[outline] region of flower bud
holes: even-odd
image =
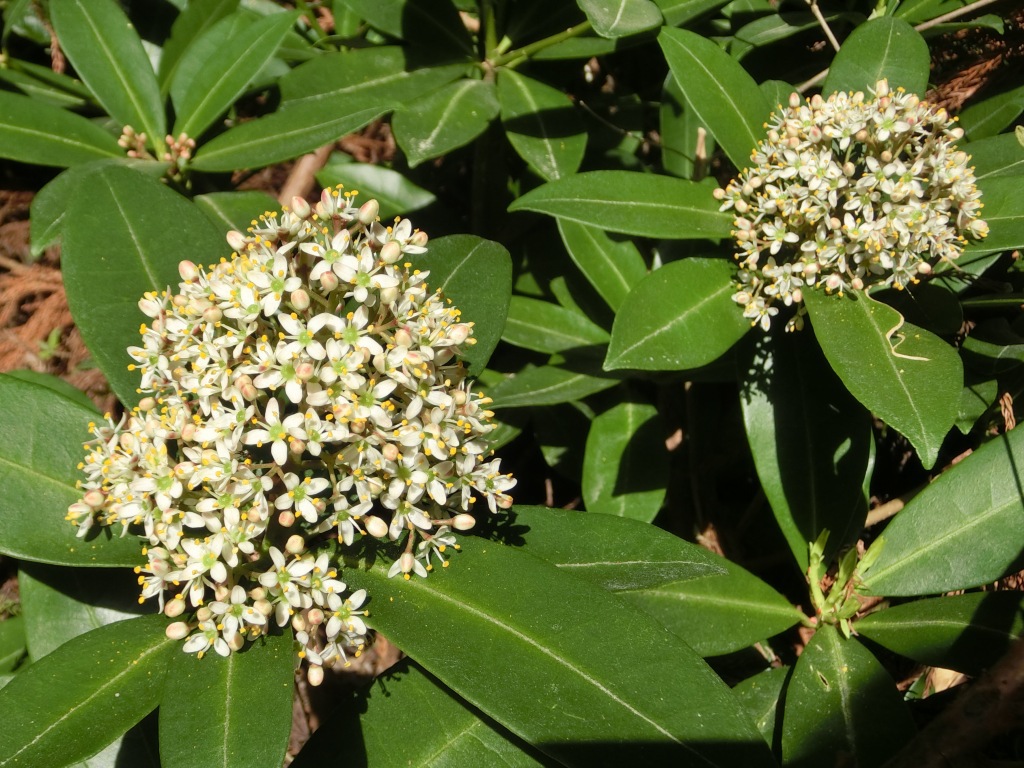
[[[200,274],[199,270],[195,264],[189,260],[184,260],[179,263],[178,268],[179,274],[182,280],[189,283],[194,282],[199,278]]]
[[[307,613],[307,617],[308,621],[311,626],[317,626],[323,623],[325,618],[324,612],[318,608],[312,608]]]
[[[298,289],[290,293],[289,300],[293,307],[300,311],[307,310],[311,302],[308,292],[302,289]]]
[[[367,534],[375,538],[381,539],[388,535],[388,525],[381,518],[371,515],[364,518],[364,523],[365,529]]]
[[[289,528],[294,525],[296,520],[295,516],[292,512],[285,510],[278,515],[278,523],[285,528]]]
[[[256,600],[253,607],[258,612],[265,617],[268,617],[274,613],[274,606],[270,601],[261,598]]]
[[[156,400],[151,397],[146,397],[139,401],[138,407],[141,411],[146,412],[153,409],[156,405]]]
[[[790,108],[795,109],[799,107],[802,100],[800,94],[796,92],[792,92],[789,96],[788,101]]]
[[[289,441],[288,446],[291,453],[296,456],[301,456],[305,451],[307,446],[305,442],[296,438],[294,438]]]
[[[338,286],[340,281],[337,275],[332,271],[327,271],[321,275],[320,280],[321,285],[325,291],[330,292],[334,291]]]
[[[196,613],[196,617],[200,622],[209,621],[213,616],[213,614],[209,607],[205,606],[200,606]]]
[[[81,500],[95,511],[103,507],[105,502],[105,497],[101,491],[97,489],[94,489],[87,492]]]
[[[404,574],[408,574],[414,569],[415,559],[412,553],[408,552],[404,552],[400,558],[400,571]]]
[[[386,264],[393,264],[402,258],[402,251],[399,243],[392,240],[384,244],[379,255],[380,261]]]
[[[357,216],[359,222],[366,226],[368,226],[376,221],[379,213],[379,203],[374,199],[370,199],[360,207]]]
[[[165,630],[165,634],[169,639],[176,640],[183,640],[189,633],[189,628],[187,623],[183,621],[179,621],[168,624]]]
[[[315,375],[315,368],[313,364],[307,360],[298,364],[295,368],[295,375],[300,381],[307,382]]]
[[[322,684],[324,677],[324,671],[321,665],[314,665],[307,668],[307,680],[310,685],[314,687],[318,687]]]
[[[240,634],[236,634],[233,635],[226,641],[229,647],[233,651],[237,651],[241,650],[245,643],[245,638]]]
[[[400,454],[398,446],[393,443],[387,443],[382,447],[381,452],[385,459],[393,462],[397,460]]]
[[[451,524],[454,529],[461,531],[467,531],[473,528],[476,522],[475,518],[471,515],[462,512],[454,517]]]
[[[245,250],[247,243],[247,239],[245,235],[240,232],[235,230],[232,230],[227,233],[226,238],[228,244],[232,249],[233,251],[240,252]]]
[[[306,219],[311,215],[312,210],[308,202],[303,198],[295,195],[291,200],[291,209],[299,219]]]
[[[218,323],[222,318],[222,311],[216,306],[210,306],[201,313],[204,320],[210,323]]]
[[[427,233],[418,229],[413,234],[409,240],[409,244],[421,248],[426,246],[429,240]]]
[[[933,269],[931,264],[927,262],[921,262],[918,266],[918,272],[923,275],[928,275],[932,273]]]
[[[181,599],[172,599],[165,604],[164,609],[164,614],[171,618],[175,618],[181,615],[185,609],[185,601]]]
[[[285,544],[285,551],[290,554],[297,555],[302,553],[306,550],[305,543],[305,539],[300,535],[296,534],[289,537]]]

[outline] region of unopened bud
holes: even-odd
[[[175,618],[181,615],[185,609],[185,600],[173,599],[164,604],[164,614],[171,618]]]
[[[292,617],[291,624],[294,630],[300,632],[305,631],[307,627],[307,623],[304,615],[300,613],[297,613]]]
[[[174,640],[183,640],[189,633],[189,629],[188,624],[183,621],[177,621],[166,626],[165,633],[168,638]],[[181,601],[173,601],[177,603]]]
[[[368,226],[377,220],[379,212],[379,204],[376,199],[371,199],[362,205],[358,211],[357,218],[364,226]]]
[[[295,215],[302,219],[308,218],[311,214],[312,210],[308,202],[303,197],[296,196],[291,199],[291,208]]]
[[[384,538],[388,533],[388,525],[381,518],[371,515],[364,518],[364,524],[367,534],[378,539]]]
[[[413,234],[409,240],[410,245],[418,247],[425,247],[429,240],[427,233],[418,229]]]
[[[148,397],[141,399],[138,405],[139,409],[144,412],[151,410],[156,406],[156,400],[152,397]]]
[[[300,456],[306,451],[306,443],[300,439],[294,438],[289,441],[288,447],[291,453],[296,456]]]
[[[310,685],[314,687],[318,687],[322,684],[324,677],[324,671],[322,666],[316,665],[308,667],[307,674],[307,680]]]
[[[400,571],[405,574],[410,573],[414,567],[415,559],[411,552],[404,552],[400,559]]]
[[[802,100],[800,94],[796,92],[792,92],[789,96],[788,101],[789,107],[795,109],[799,107]]]
[[[918,267],[918,272],[923,275],[928,275],[932,273],[933,269],[931,264],[927,262],[922,262]]]
[[[332,271],[326,271],[321,275],[320,280],[321,285],[325,291],[330,292],[334,291],[338,286],[340,281],[337,275]]]
[[[473,528],[476,522],[475,518],[471,515],[464,513],[455,516],[453,519],[451,524],[454,529],[462,531],[467,531]]]
[[[232,230],[227,233],[226,238],[228,244],[235,252],[241,252],[246,248],[247,242],[246,236],[242,233],[236,230]]]
[[[309,307],[311,302],[309,294],[304,289],[298,289],[291,292],[289,299],[291,304],[300,311],[304,311]]]
[[[102,492],[97,489],[94,489],[87,492],[83,497],[82,501],[94,510],[102,508],[105,502],[105,498]]]
[[[255,601],[254,606],[255,610],[265,617],[269,617],[274,611],[273,603],[265,599],[259,599]]]
[[[312,608],[307,613],[307,618],[311,626],[317,626],[323,623],[325,617],[323,611],[318,608]]]
[[[222,312],[217,306],[210,306],[201,313],[204,320],[210,323],[218,323],[222,318]]]
[[[289,528],[294,525],[296,520],[295,516],[292,512],[285,510],[278,515],[278,522],[282,527]]]
[[[182,427],[181,434],[181,439],[186,442],[193,442],[197,427],[195,423],[189,422]]]
[[[190,283],[195,281],[199,278],[200,273],[196,265],[192,261],[184,260],[178,264],[178,270],[182,280]]]
[[[235,633],[226,641],[231,650],[236,652],[241,650],[245,643],[244,637],[240,634]]]
[[[285,551],[290,554],[297,555],[305,551],[305,540],[301,535],[295,534],[288,538],[285,544]]]
[[[209,607],[205,606],[202,606],[197,609],[196,616],[197,620],[201,622],[208,621],[213,618],[213,614]]]
[[[305,382],[310,380],[315,374],[315,368],[313,364],[307,360],[298,364],[295,368],[295,376],[301,381]]]
[[[400,244],[395,241],[388,241],[381,249],[379,256],[380,260],[386,264],[393,264],[402,258],[402,252]]]

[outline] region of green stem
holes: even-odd
[[[493,1],[491,0],[481,0],[480,5],[480,22],[483,30],[482,43],[483,49],[481,52],[483,60],[487,60],[496,54],[497,38],[496,16]]]
[[[574,26],[560,33],[553,35],[520,48],[514,49],[498,57],[492,61],[492,65],[496,67],[503,66],[511,68],[518,65],[540,51],[564,41],[578,36],[590,30],[592,26],[589,20]]]
[[[296,0],[296,7],[308,20],[310,30],[315,38],[316,42],[323,40],[326,36],[326,34],[320,25],[317,16],[309,7],[305,0]]]

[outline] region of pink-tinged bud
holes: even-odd
[[[136,440],[134,436],[130,433],[123,433],[119,438],[119,443],[122,449],[126,451],[130,451],[134,448]]]
[[[411,552],[404,552],[400,559],[400,571],[405,574],[409,574],[414,568],[415,559]]]
[[[170,623],[165,629],[165,633],[168,638],[174,640],[183,640],[189,633],[189,629],[188,624],[183,621]],[[175,602],[182,602],[180,601],[172,601]]]
[[[197,427],[195,423],[189,422],[182,427],[181,434],[181,439],[186,442],[193,442]]]
[[[820,109],[823,104],[823,100],[819,94],[814,94],[810,101],[811,106],[815,109]]]
[[[244,647],[245,639],[241,634],[234,634],[226,641],[230,649],[235,652],[239,651]]]
[[[311,626],[317,626],[322,624],[325,618],[324,613],[320,608],[312,608],[307,613],[307,618]]]
[[[189,298],[182,294],[175,294],[171,299],[172,305],[179,308],[187,306],[190,302]]]
[[[386,443],[381,450],[382,455],[386,460],[394,462],[398,459],[400,452],[398,446],[392,443]]]
[[[471,324],[463,323],[459,323],[451,326],[448,332],[448,337],[456,344],[462,344],[470,337],[472,330]]]
[[[223,602],[228,601],[230,594],[230,590],[225,584],[217,584],[214,588],[214,596],[216,601]]]
[[[475,518],[471,515],[464,513],[454,516],[451,524],[454,529],[461,531],[467,531],[473,528],[476,522]]]
[[[69,505],[67,515],[67,519],[75,521],[84,516],[91,516],[94,510],[91,506],[80,501]]]
[[[385,306],[394,302],[400,297],[400,291],[398,286],[392,286],[380,289],[380,297],[381,301]]]
[[[417,229],[409,239],[410,244],[417,247],[425,247],[429,241],[429,237],[426,232]]]
[[[823,134],[821,130],[816,126],[812,126],[808,132],[808,139],[813,143],[819,143],[822,139]]]
[[[711,193],[716,200],[720,201],[724,199],[726,195],[725,189],[721,188],[717,188]]]
[[[851,285],[852,289],[858,291],[864,289],[864,283],[862,279],[858,277],[856,277],[851,280]]]
[[[744,200],[740,199],[735,202],[735,210],[740,214],[746,214],[749,210],[749,204]]]
[[[305,550],[305,539],[300,535],[296,534],[289,537],[285,544],[285,551],[290,554],[297,555],[303,553]]]
[[[320,280],[321,285],[326,292],[333,292],[338,286],[340,281],[337,275],[332,271],[327,271],[321,275]]]
[[[141,399],[138,405],[140,411],[146,412],[153,409],[156,405],[156,400],[152,397],[148,397]]]
[[[310,306],[311,300],[308,292],[302,289],[298,289],[291,292],[289,298],[290,302],[297,310],[302,311],[306,310]]]
[[[200,273],[196,265],[192,261],[184,260],[178,264],[178,270],[182,280],[190,283],[198,280]]]
[[[296,456],[301,456],[306,449],[306,443],[299,439],[293,439],[289,442],[288,446],[291,453]]]
[[[396,346],[403,347],[411,347],[413,340],[411,334],[405,327],[400,327],[395,331],[394,338]]]
[[[197,620],[201,621],[209,621],[213,616],[213,614],[209,607],[204,605],[198,608],[196,615]]]
[[[927,262],[922,262],[918,267],[918,272],[923,275],[928,275],[932,273],[933,269],[931,264]]]
[[[81,500],[95,511],[103,507],[105,502],[105,497],[102,492],[97,489],[94,489],[87,492]]]
[[[314,364],[308,361],[305,361],[298,364],[295,368],[295,374],[298,379],[303,382],[308,381],[315,375],[315,369]]]
[[[451,394],[453,402],[458,406],[464,405],[468,402],[469,398],[467,392],[463,390],[459,389],[452,392]]]
[[[217,306],[210,306],[201,313],[204,320],[210,323],[218,323],[222,318],[222,312]]]
[[[185,601],[180,599],[172,599],[165,604],[164,609],[164,614],[171,618],[175,618],[181,615],[185,609]]]
[[[497,496],[496,501],[497,506],[502,509],[507,509],[511,508],[513,504],[513,500],[511,496],[506,495],[502,494],[502,495]]]
[[[318,687],[322,684],[324,677],[324,671],[322,666],[315,665],[309,667],[307,671],[307,680],[309,684],[314,687]]]
[[[364,524],[367,534],[377,539],[381,539],[387,536],[388,532],[388,525],[380,518],[372,515],[364,518]]]
[[[368,226],[376,221],[379,214],[379,204],[376,199],[371,199],[362,205],[358,211],[357,218],[364,226]]]
[[[239,385],[239,391],[245,400],[251,402],[256,400],[259,394],[258,390],[250,380]]]
[[[792,292],[792,300],[797,303],[802,302],[802,290],[798,288]]]
[[[269,617],[274,611],[274,607],[272,603],[265,599],[257,599],[253,606],[255,610],[265,617]]]
[[[866,129],[861,129],[856,133],[854,137],[856,141],[861,142],[866,142],[868,137],[868,133]]]
[[[246,235],[236,230],[232,230],[227,233],[226,238],[228,244],[235,252],[241,252],[245,250],[247,243]]]
[[[292,512],[285,510],[278,515],[278,523],[285,528],[289,528],[293,526],[296,520],[295,516]]]
[[[400,244],[395,241],[388,241],[382,246],[379,256],[380,260],[386,264],[393,264],[402,258],[402,252]]]
[[[296,196],[291,199],[291,208],[295,215],[302,219],[306,219],[311,215],[312,211],[311,207],[307,201],[304,198]]]
[[[893,158],[892,152],[889,150],[883,150],[880,154],[880,158],[883,163],[890,163]]]
[[[796,92],[792,92],[789,96],[788,102],[790,108],[797,109],[800,105],[802,100],[800,94]]]
[[[883,79],[876,82],[875,92],[876,96],[881,97],[885,97],[889,92],[888,81]]]
[[[291,620],[291,624],[294,630],[300,632],[305,631],[308,625],[305,616],[300,613],[296,613]]]

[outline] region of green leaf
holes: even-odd
[[[0,80],[17,88],[20,92],[36,101],[42,102],[55,107],[73,109],[85,106],[87,97],[81,95],[60,85],[68,85],[73,87],[78,82],[65,75],[60,75],[59,85],[52,83],[52,78],[44,79],[32,73],[13,68],[9,64],[7,68],[0,69]],[[55,77],[59,77],[56,73],[45,70]]]
[[[383,562],[357,575],[350,570],[351,581],[368,589],[374,598],[370,606],[372,624],[461,697],[567,766],[624,761],[632,764],[771,765],[766,746],[719,678],[684,644],[639,611],[635,611],[605,591],[528,554],[493,542],[466,540],[454,566],[423,580],[388,579]],[[621,634],[607,631],[608,616],[630,629],[630,664],[621,664]],[[462,637],[458,654],[451,650],[451,631]],[[426,614],[435,631],[424,631]]]
[[[267,16],[254,22],[228,39],[221,39],[218,46],[199,68],[199,76],[179,85],[177,76],[171,90],[182,95],[175,101],[176,117],[173,133],[176,137],[182,133],[192,137],[201,136],[236,100],[262,68],[274,55],[285,36],[295,22],[295,14],[286,12]],[[195,46],[184,54],[188,58]],[[179,76],[186,70],[179,68]]]
[[[738,29],[729,48],[730,54],[738,61],[757,49],[761,49],[819,26],[818,20],[813,13],[786,11],[760,17]],[[861,24],[866,20],[862,14],[839,12],[821,14],[827,24],[832,25],[839,23]]]
[[[647,273],[647,266],[636,245],[631,240],[611,238],[604,230],[567,220],[557,219],[558,227],[568,255],[612,310],[618,310],[629,292]]]
[[[1024,523],[1024,497],[1020,491],[1024,476],[1024,432],[1012,430],[994,439],[941,475],[914,497],[887,527],[871,549],[879,548],[878,558],[863,576],[864,586],[874,595],[918,595],[944,592],[973,587],[999,578],[1021,553],[1021,530]]]
[[[344,113],[360,111],[385,103],[395,106],[415,99],[465,75],[467,68],[465,64],[421,67],[413,55],[398,47],[385,46],[359,49],[321,56],[295,68],[279,81],[283,106],[291,108],[307,102],[323,102]]]
[[[980,182],[991,178],[1024,174],[1024,147],[1013,133],[1010,133],[970,142],[962,147],[972,157],[969,164],[974,167],[975,177]],[[984,213],[988,214],[987,205]]]
[[[498,74],[497,92],[502,122],[509,141],[522,159],[539,175],[547,181],[569,177],[580,167],[587,142],[587,135],[581,118],[567,95],[545,84],[507,69],[501,69]]]
[[[962,391],[956,426],[964,435],[969,434],[977,423],[989,410],[999,398],[999,389],[998,382],[994,380],[989,380],[966,385]]]
[[[0,156],[21,162],[50,166],[64,167],[124,154],[115,137],[85,118],[65,110],[22,95],[0,91]]]
[[[554,405],[581,399],[614,386],[619,383],[619,377],[604,375],[597,364],[588,367],[589,373],[562,365],[552,364],[541,366],[529,365],[490,390],[490,396],[494,399],[493,409],[533,406]]]
[[[892,680],[874,656],[854,639],[843,639],[835,627],[826,624],[818,630],[797,661],[786,693],[782,737],[783,764],[794,767],[831,765],[839,755],[848,756],[857,766],[880,766],[911,738],[914,732],[913,722]]]
[[[360,744],[365,765],[454,766],[500,766],[510,768],[539,768],[544,764],[533,756],[535,751],[492,720],[484,716],[415,664],[405,660],[385,672],[354,706],[345,706],[316,731],[293,762],[290,768],[321,768],[338,760],[338,744]],[[401,730],[402,738],[395,739],[396,730]]]
[[[47,248],[59,241],[69,205],[68,201],[76,198],[79,184],[83,179],[87,179],[100,169],[117,165],[127,167],[155,178],[161,177],[168,166],[164,163],[119,157],[91,161],[69,169],[59,175],[40,190],[32,200],[30,212],[30,235],[32,256],[37,257]]]
[[[138,35],[125,14],[114,0],[52,0],[50,4],[51,19],[62,48],[78,74],[111,116],[122,126],[132,126],[137,131],[146,133],[149,146],[161,148],[167,131],[164,107],[155,73]]]
[[[338,106],[327,103],[310,102],[284,108],[270,115],[237,125],[202,146],[191,163],[193,169],[208,172],[220,172],[246,168],[257,168],[298,157],[357,130],[392,109],[392,105],[383,104],[352,112],[339,112]]]
[[[91,632],[31,665],[0,691],[0,719],[5,725],[0,737],[0,766],[62,766],[91,756],[140,720],[158,704],[168,658],[180,643],[165,637],[166,618],[153,615],[105,626]]]
[[[260,215],[268,211],[280,211],[282,207],[275,198],[264,192],[253,190],[216,192],[198,195],[192,200],[197,206],[217,228],[225,233],[229,230],[246,231]]]
[[[334,152],[324,167],[316,176],[317,180],[324,188],[341,184],[345,187],[358,190],[363,197],[377,199],[380,206],[379,214],[382,221],[393,219],[396,215],[407,214],[428,206],[436,200],[435,195],[410,181],[400,172],[374,164],[353,162],[349,156],[341,152]]]
[[[63,567],[33,563],[21,563],[18,576],[19,594],[25,619],[28,638],[28,650],[33,660],[39,660],[75,638],[99,627],[130,619],[143,613],[152,614],[156,609],[155,604],[142,606],[138,603],[139,589],[135,575],[128,569],[92,569],[83,577],[81,571],[77,575]],[[145,562],[136,539],[135,563]]]
[[[677,27],[686,23],[726,4],[727,0],[654,0],[662,12],[666,26]]]
[[[1024,84],[989,97],[966,108],[959,114],[959,125],[965,132],[968,138],[973,141],[995,136],[1012,124],[1024,111]]]
[[[837,91],[864,91],[874,88],[878,80],[887,79],[891,90],[901,86],[906,90],[923,96],[927,88],[930,63],[930,56],[926,42],[905,20],[884,16],[869,21],[857,27],[843,43],[836,55],[822,87],[822,93],[827,95]]]
[[[372,0],[344,0],[344,4],[373,27],[393,37],[429,44],[431,49],[438,52],[453,49],[469,55],[473,52],[472,41],[451,0],[400,0],[383,3]]]
[[[508,535],[508,543],[525,542],[526,551],[551,563],[563,570],[613,592],[623,592],[662,586],[683,581],[721,575],[726,572],[720,558],[703,548],[655,527],[627,517],[536,506],[516,506],[510,514],[507,529],[499,527],[498,533]]]
[[[201,659],[176,648],[168,667],[168,678],[162,694],[159,713],[160,753],[163,768],[207,768],[244,765],[254,768],[279,768],[284,760],[293,718],[294,660],[292,633],[288,631],[260,638],[243,651],[222,657],[212,652]],[[258,716],[254,716],[254,705],[258,701]]]
[[[752,356],[741,356],[741,403],[746,434],[761,485],[801,572],[808,569],[808,543],[816,541],[824,530],[830,531],[825,557],[827,563],[838,550],[854,542],[863,528],[868,505],[862,488],[871,466],[872,427],[870,415],[844,388],[807,334],[777,334],[760,336]]]
[[[184,256],[198,263],[213,263],[228,250],[221,234],[195,206],[176,193],[137,172],[118,167],[106,167],[82,180],[65,220],[62,265],[69,307],[85,342],[120,400],[128,406],[138,401],[138,374],[128,370],[127,346],[139,345],[139,323],[146,319],[136,306],[146,291],[162,291],[179,284],[178,263]],[[181,232],[188,232],[188,248],[182,251]]]
[[[658,27],[662,24],[663,19],[661,11],[655,3],[648,0],[616,0],[609,2],[602,0],[577,0],[577,4],[586,15],[596,33],[603,37],[612,39],[631,35]]]
[[[779,705],[782,701],[785,687],[791,671],[791,667],[773,667],[765,670],[735,685],[732,690],[752,718],[761,734],[770,745],[774,745],[779,727],[781,723]]]
[[[6,437],[0,444],[0,485],[5,491],[0,497],[0,552],[21,559],[65,565],[94,566],[130,566],[138,563],[140,546],[134,537],[118,537],[105,528],[85,540],[76,538],[74,526],[65,520],[67,507],[82,497],[74,484],[83,477],[77,467],[82,459],[81,443],[90,438],[88,424],[98,418],[96,412],[58,394],[51,389],[0,375],[0,433]]]
[[[584,457],[582,491],[588,511],[633,518],[647,523],[654,520],[665,498],[669,473],[669,455],[665,445],[664,426],[655,407],[645,403],[621,402],[593,420],[587,439]]]
[[[662,163],[665,170],[673,175],[688,179],[698,179],[707,175],[709,159],[714,153],[716,145],[714,139],[688,102],[675,77],[670,72],[664,83],[659,114],[659,124],[661,140]]]
[[[66,381],[56,376],[27,369],[20,369],[4,372],[4,376],[34,385],[38,385],[52,390],[66,398],[96,413],[96,406],[89,396]]]
[[[862,404],[908,438],[918,453],[925,468],[933,467],[944,438],[955,421],[963,382],[963,368],[957,352],[938,337],[905,321],[897,311],[862,293],[831,297],[820,290],[805,291],[804,299],[812,320],[815,335],[828,361],[850,391]]]
[[[26,656],[26,636],[23,616],[19,615],[5,617],[0,623],[0,674],[8,674],[16,668]]]
[[[1020,591],[996,591],[924,599],[874,612],[855,622],[857,632],[884,647],[923,664],[959,671],[972,676],[979,676],[987,668],[995,664],[1024,632],[1024,599]]]
[[[733,264],[721,259],[689,258],[665,265],[644,278],[629,294],[616,316],[605,366],[606,370],[630,369],[649,370],[680,370],[702,366],[722,357],[751,327],[731,298],[735,290],[733,279],[735,268]]]
[[[737,62],[713,42],[687,30],[666,27],[661,32],[658,39],[671,72],[688,103],[734,164],[741,168],[749,164],[751,152],[765,136],[762,125],[769,115],[771,107],[755,82]]]
[[[412,261],[421,269],[430,270],[427,285],[431,291],[439,290],[460,310],[462,322],[474,323],[473,336],[477,343],[466,347],[462,358],[474,375],[484,368],[500,339],[508,311],[512,282],[512,263],[507,250],[498,243],[470,235],[453,235],[430,241],[427,253],[415,257]]]
[[[158,81],[163,95],[167,94],[183,55],[198,38],[222,19],[235,12],[239,5],[240,0],[207,0],[202,3],[189,3],[172,24],[169,37],[163,44],[158,71]]]
[[[469,143],[486,130],[499,111],[494,84],[483,80],[462,79],[443,87],[409,103],[396,111],[391,123],[396,141],[406,155],[411,168],[426,161],[446,154]]]
[[[982,191],[982,199],[984,203],[983,216],[990,228],[989,234],[984,240],[971,242],[964,250],[959,262],[965,262],[977,254],[1018,249],[1024,247],[1024,199],[1020,194],[1020,180],[1018,176],[988,177],[979,186]]]
[[[620,593],[631,604],[651,615],[701,655],[707,657],[738,651],[786,630],[802,619],[804,615],[791,605],[788,600],[767,584],[738,565],[724,558],[713,556],[714,563],[725,570],[725,574]]]
[[[506,342],[520,347],[550,354],[575,348],[606,344],[609,338],[607,332],[579,313],[559,306],[547,301],[520,296],[512,296],[502,338]]]
[[[576,174],[543,185],[518,198],[509,207],[508,211],[529,210],[555,216],[567,221],[601,228],[607,231],[653,238],[681,239],[728,238],[732,227],[732,216],[718,210],[720,204],[711,196],[716,184],[710,180],[700,183],[663,176],[624,171],[595,171]]]

